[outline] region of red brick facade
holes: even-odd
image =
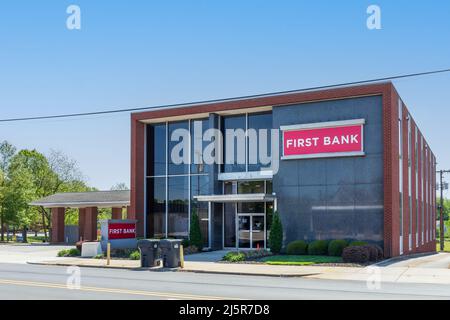
[[[370,96],[381,95],[383,100],[384,172],[384,241],[385,253],[387,257],[400,255],[400,230],[399,163],[399,114],[398,110],[399,96],[391,83],[377,84],[338,88],[325,90],[267,96],[213,103],[208,103],[176,108],[168,108],[132,114],[131,121],[131,205],[128,218],[138,220],[138,236],[144,236],[145,196],[145,128],[144,120],[181,116],[258,107],[265,106],[278,106],[325,100],[343,99],[361,96]],[[415,162],[415,123],[405,106],[403,106],[402,136],[403,146],[403,228],[404,232],[403,241],[403,254],[435,251],[435,217],[436,213],[435,190],[435,159],[428,147],[428,157],[425,162],[432,180],[428,180],[428,194],[429,204],[425,211],[426,228],[431,231],[432,236],[425,240],[424,244],[420,241],[416,244],[416,203]],[[409,197],[408,161],[409,159],[412,167],[411,182],[412,210],[411,251],[409,247],[409,219],[410,214]],[[408,117],[411,122],[411,157],[408,159]],[[421,172],[422,156],[419,151],[419,177],[418,186],[421,188]],[[421,189],[419,191],[419,214],[423,201],[421,197]],[[419,218],[419,230],[422,222]],[[419,139],[422,134],[418,131]]]

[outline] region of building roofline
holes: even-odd
[[[223,99],[159,106],[155,106],[148,111],[136,112],[131,114],[132,121],[141,121],[145,120],[201,113],[207,113],[270,106],[277,106],[318,101],[327,100],[343,99],[352,97],[376,95],[383,94],[394,87],[391,81],[384,81],[375,83],[360,85],[346,85],[338,86],[313,88],[309,89],[288,91]]]

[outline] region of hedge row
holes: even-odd
[[[317,255],[342,256],[344,261],[344,262],[363,263],[370,261],[376,261],[383,258],[383,251],[380,246],[370,245],[366,242],[362,241],[349,241],[342,239],[336,240],[317,240],[309,243],[302,240],[293,241],[287,245],[286,252],[289,255]]]

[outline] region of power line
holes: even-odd
[[[99,115],[121,113],[161,109],[181,107],[187,107],[197,105],[238,100],[243,99],[249,99],[270,96],[294,93],[339,87],[377,82],[422,76],[431,75],[450,72],[450,68],[448,69],[444,69],[424,72],[398,75],[388,77],[365,80],[321,86],[284,91],[235,97],[231,98],[198,101],[187,103],[183,103],[146,107],[130,108],[79,113],[52,115],[30,117],[12,118],[0,119],[0,123],[38,120],[51,119],[66,118],[90,116]]]

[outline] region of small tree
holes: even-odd
[[[190,232],[189,237],[190,245],[192,245],[196,247],[200,252],[203,248],[203,241],[200,227],[199,218],[197,213],[195,209],[194,208],[191,215],[190,228]]]
[[[269,236],[269,247],[272,253],[277,254],[281,253],[283,238],[283,229],[280,217],[278,213],[279,212],[274,212],[272,220],[272,224]]]

